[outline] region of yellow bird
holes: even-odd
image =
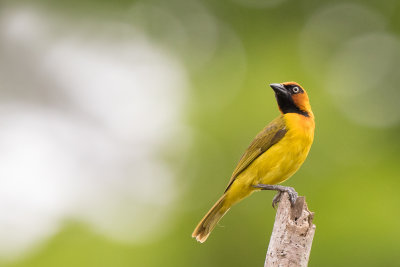
[[[271,88],[274,90],[276,98],[281,115],[269,124],[257,135],[243,155],[234,171],[227,187],[223,195],[203,218],[194,231],[192,235],[198,241],[202,243],[205,241],[218,222],[231,207],[235,204],[256,191],[265,190],[275,190],[279,192],[273,199],[273,208],[278,203],[282,192],[288,192],[292,204],[294,204],[297,198],[297,192],[291,187],[276,185],[283,182],[289,178],[298,170],[305,160],[308,154],[314,138],[314,132],[315,126],[314,117],[306,91],[298,84],[294,82],[287,82],[279,84],[270,84]]]

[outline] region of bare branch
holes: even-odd
[[[277,212],[264,267],[274,267],[299,266],[304,267],[308,265],[309,257],[316,226],[312,222],[315,213],[309,211],[304,197],[299,197],[293,207],[291,207],[288,194],[284,193],[281,198]]]

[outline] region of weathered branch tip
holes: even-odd
[[[308,210],[307,205],[303,196],[298,197],[296,202],[292,208],[288,194],[284,193],[281,198],[277,211],[274,225],[265,261],[265,267],[276,267],[274,266],[284,267],[288,266],[293,267],[304,267],[308,265],[311,248],[316,226],[312,222],[314,217],[314,213]]]

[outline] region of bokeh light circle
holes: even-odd
[[[307,21],[301,33],[299,46],[301,59],[302,63],[307,71],[312,74],[322,75],[328,65],[329,61],[340,47],[342,43],[347,41],[358,35],[384,30],[386,22],[382,16],[374,11],[362,5],[353,4],[345,3],[347,4],[328,5],[316,11]]]
[[[356,122],[362,124],[375,127],[385,127],[399,123],[400,119],[400,41],[396,36],[386,33],[373,33],[357,37],[347,42],[334,56],[328,69],[325,85],[327,90],[331,95],[334,101],[343,113]]]

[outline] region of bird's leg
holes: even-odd
[[[278,191],[278,192],[273,199],[272,204],[273,208],[275,208],[279,202],[281,197],[282,192],[287,192],[289,196],[290,201],[292,206],[294,205],[297,199],[298,195],[298,194],[294,189],[293,187],[289,187],[278,185],[258,184],[257,185],[253,185],[253,187],[258,188],[259,188],[262,190],[273,190]]]

